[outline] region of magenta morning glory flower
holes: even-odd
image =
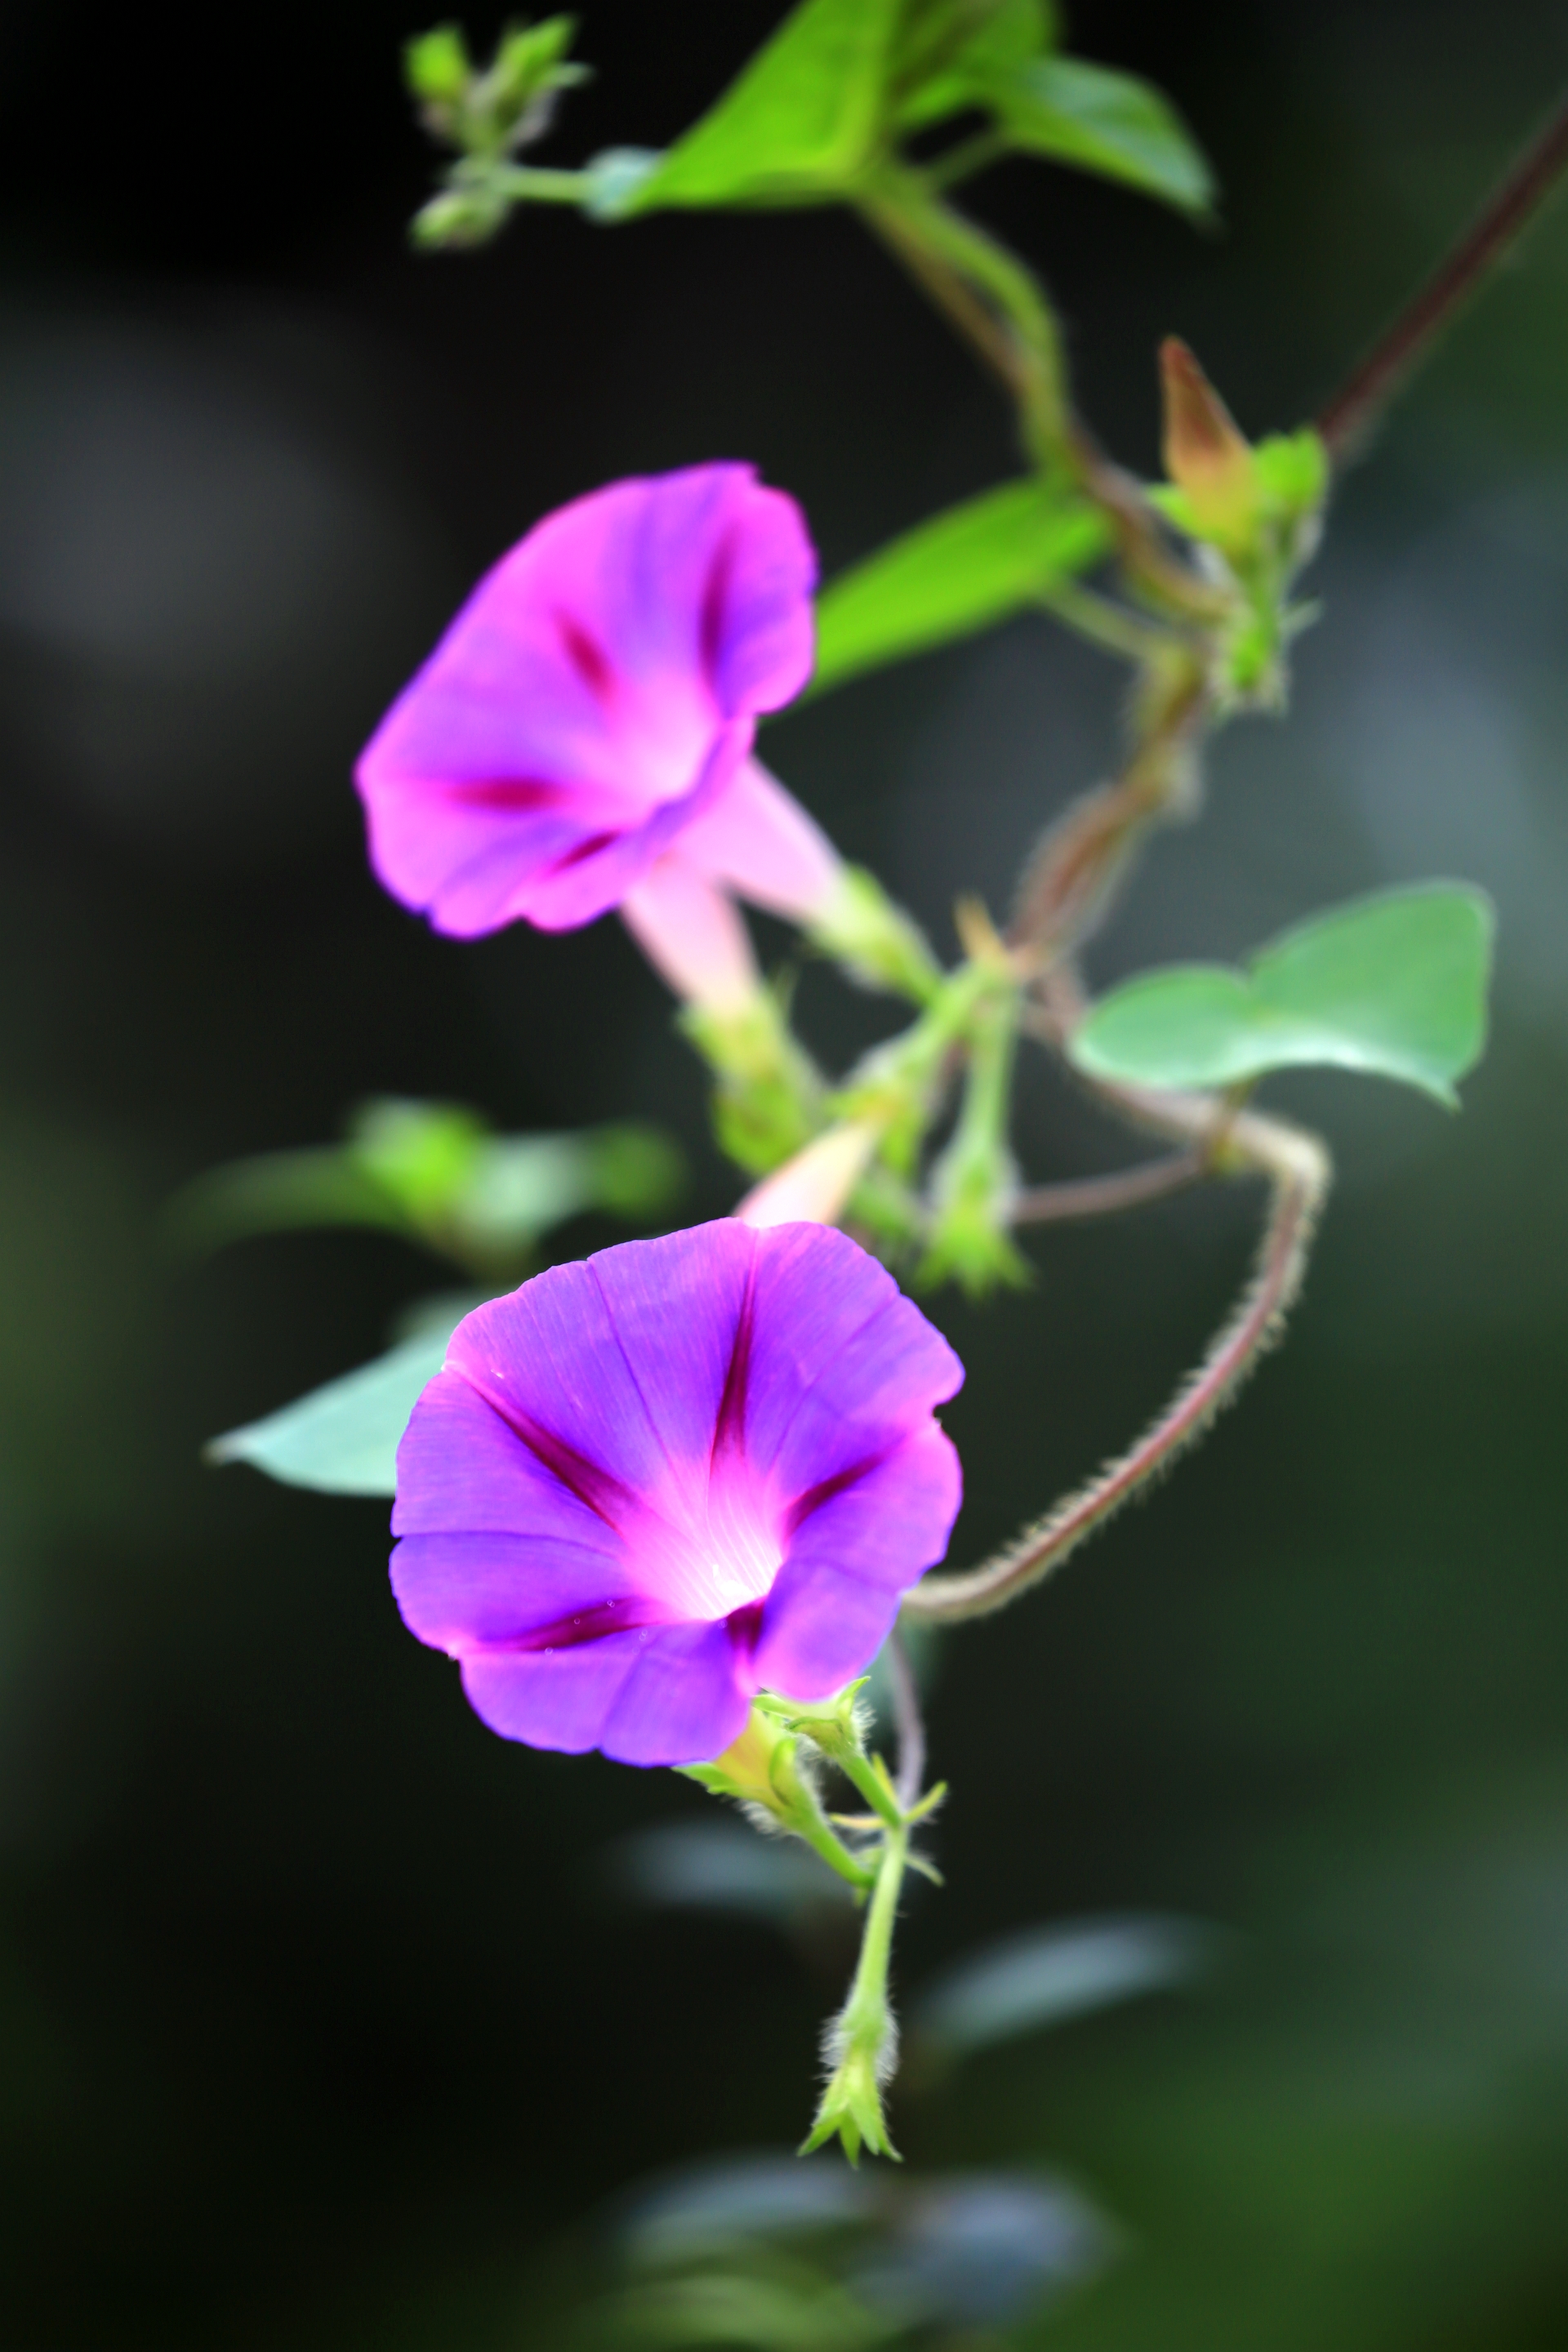
[[[739,991],[755,984],[740,926],[714,907],[725,886],[784,912],[802,912],[831,893],[840,871],[835,853],[805,813],[751,757],[757,716],[792,700],[811,672],[816,560],[798,507],[741,463],[720,463],[614,484],[549,515],[489,572],[379,728],[356,768],[375,872],[392,893],[448,934],[471,938],[521,919],[550,930],[579,926],[629,900],[634,929],[689,939],[694,907],[729,965],[715,984]]]
[[[828,1696],[866,1668],[889,1631],[903,1591],[942,1555],[962,1490],[957,1455],[931,1412],[960,1387],[963,1370],[950,1348],[882,1268],[841,1232],[804,1223],[760,1231],[726,1220],[552,1268],[468,1316],[453,1335],[445,1368],[419,1399],[399,1452],[392,1580],[405,1622],[423,1640],[460,1660],[467,1697],[492,1729],[530,1744],[649,1766],[712,1760],[740,1735],[758,1688],[809,1703]]]

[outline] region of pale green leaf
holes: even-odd
[[[663,207],[787,205],[827,200],[849,188],[874,151],[880,131],[885,77],[901,0],[804,0],[706,115],[649,168],[610,173],[598,160],[588,168],[598,176],[594,208],[600,218],[619,218]]]
[[[829,583],[817,604],[817,656],[813,688],[818,691],[861,672],[969,635],[1037,601],[1053,587],[1098,561],[1110,548],[1110,530],[1098,512],[1073,494],[1027,480],[1008,484],[946,510],[889,543]]]
[[[1072,1038],[1071,1058],[1092,1076],[1182,1089],[1228,1087],[1287,1066],[1330,1066],[1377,1075],[1414,1086],[1452,1107],[1455,1082],[1479,1060],[1485,1040],[1493,914],[1484,894],[1465,886],[1433,884],[1377,894],[1317,917],[1260,950],[1245,972],[1219,966],[1178,966],[1147,973],[1110,992],[1096,1004]]]
[[[395,1491],[395,1451],[424,1386],[440,1371],[453,1328],[483,1297],[477,1295],[447,1300],[434,1320],[374,1360],[311,1391],[271,1415],[216,1438],[206,1446],[204,1458],[216,1465],[246,1462],[284,1484],[343,1495],[391,1496]]]
[[[1216,188],[1208,163],[1168,100],[1142,79],[1073,58],[1053,57],[1023,62],[976,85],[976,97],[992,110],[1014,146],[1125,183],[1191,214],[1210,209]]]

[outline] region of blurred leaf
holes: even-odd
[[[730,2352],[859,2352],[905,2334],[901,2318],[875,2312],[835,2283],[804,2268],[797,2275],[757,2275],[734,2272],[705,2273],[634,2288],[607,2306],[606,2315],[621,2337],[635,2343],[674,2347],[723,2347]]]
[[[465,1107],[395,1097],[377,1097],[361,1107],[350,1119],[347,1156],[397,1203],[410,1222],[422,1228],[446,1213],[471,1179],[489,1139],[485,1122]]]
[[[792,2152],[749,2154],[691,2166],[655,2179],[632,2193],[623,2207],[617,2233],[623,2258],[640,2267],[666,2267],[726,2252],[740,2244],[865,2221],[876,2210],[878,2193],[868,2176],[853,2172],[840,2156],[825,2154],[803,2159]]]
[[[901,0],[803,0],[709,112],[640,176],[624,172],[618,201],[602,158],[588,166],[600,184],[593,208],[600,218],[618,218],[666,206],[798,204],[823,201],[847,190],[874,151],[879,130],[889,44]]]
[[[730,1912],[787,1928],[825,1904],[839,1908],[853,1902],[851,1887],[800,1843],[761,1835],[732,1822],[658,1823],[618,1840],[602,1858],[607,1884],[622,1895],[650,1905]]]
[[[1189,1979],[1206,1963],[1215,1948],[1215,1932],[1192,1922],[1155,1916],[1089,1921],[1026,1931],[985,1947],[952,1965],[914,1999],[910,2011],[910,2026],[929,2048],[946,2059],[961,2058],[1017,2035],[1057,2025],[1144,1992]]]
[[[282,1483],[335,1494],[392,1496],[395,1492],[395,1452],[419,1394],[441,1369],[451,1333],[462,1317],[484,1300],[479,1296],[446,1300],[427,1326],[370,1363],[313,1391],[269,1416],[212,1440],[205,1450],[205,1459],[216,1465],[245,1461]]]
[[[1484,894],[1464,886],[1435,884],[1378,894],[1315,918],[1258,952],[1247,973],[1218,966],[1176,966],[1142,975],[1110,992],[1095,1005],[1072,1039],[1071,1058],[1092,1076],[1138,1084],[1188,1088],[1231,1086],[1289,1066],[1331,1066],[1384,1076],[1417,1087],[1452,1108],[1455,1082],[1479,1058],[1485,1037],[1493,914]]]
[[[451,104],[462,99],[473,72],[461,27],[448,22],[406,42],[403,52],[405,84],[411,94],[422,100]]]
[[[684,1172],[679,1152],[658,1130],[631,1123],[574,1133],[510,1138],[493,1136],[477,1115],[462,1107],[384,1097],[356,1110],[342,1146],[261,1156],[211,1171],[177,1196],[170,1213],[176,1233],[194,1245],[208,1247],[252,1234],[347,1223],[395,1231],[443,1251],[474,1272],[517,1272],[542,1235],[588,1209],[602,1209],[633,1221],[659,1211],[678,1193]]]
[[[1120,181],[1190,213],[1203,214],[1212,207],[1216,186],[1208,163],[1166,98],[1143,80],[1072,58],[1027,60],[987,76],[978,89],[1012,143],[1023,150]]]
[[[1019,2321],[1051,2297],[1103,2270],[1116,2247],[1112,2231],[1083,2197],[1064,2183],[1026,2173],[981,2174],[910,2182],[897,2200],[894,2222],[882,2246],[850,2270],[850,2284],[868,2300],[921,2324],[990,2329]]]
[[[1002,486],[942,513],[897,539],[830,583],[818,600],[816,692],[859,673],[975,632],[1031,604],[1058,583],[1094,563],[1110,548],[1110,531],[1100,515],[1072,494],[1028,479]]]

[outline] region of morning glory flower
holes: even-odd
[[[841,1232],[807,1223],[759,1230],[727,1219],[552,1268],[469,1315],[453,1335],[444,1370],[421,1395],[399,1450],[392,1578],[403,1618],[418,1637],[460,1661],[467,1697],[493,1730],[532,1745],[650,1766],[710,1761],[739,1738],[759,1688],[809,1704],[829,1696],[866,1669],[890,1629],[902,1592],[942,1556],[962,1489],[957,1455],[932,1415],[963,1379],[954,1353],[880,1265]]]
[[[569,504],[539,523],[482,581],[372,739],[356,769],[375,872],[391,893],[451,936],[474,937],[521,919],[550,931],[576,927],[620,906],[637,934],[684,994],[738,996],[757,985],[749,944],[728,892],[800,919],[833,898],[843,872],[835,851],[803,809],[751,756],[758,714],[778,709],[798,694],[812,669],[815,556],[798,506],[741,463],[718,463],[615,484]]]

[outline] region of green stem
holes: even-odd
[[[981,131],[952,147],[924,167],[923,175],[929,186],[942,192],[989,167],[1011,152],[1011,143],[1004,134],[992,130]]]
[[[1061,341],[1049,305],[1026,267],[982,230],[941,201],[928,175],[889,162],[860,197],[864,216],[997,372],[1017,402],[1025,444],[1032,462],[1049,473],[1079,472]]]
[[[1132,662],[1145,665],[1171,646],[1174,633],[1159,624],[1146,621],[1110,599],[1068,581],[1037,593],[1036,602],[1085,639]]]
[[[589,173],[579,171],[542,169],[523,166],[502,166],[487,174],[487,183],[499,193],[515,200],[580,205],[584,199],[591,184]]]
[[[901,1822],[887,1828],[874,1893],[871,1898],[855,1975],[842,2020],[847,2040],[879,2053],[891,2021],[888,1988],[894,1926],[910,1840],[908,1825]]]

